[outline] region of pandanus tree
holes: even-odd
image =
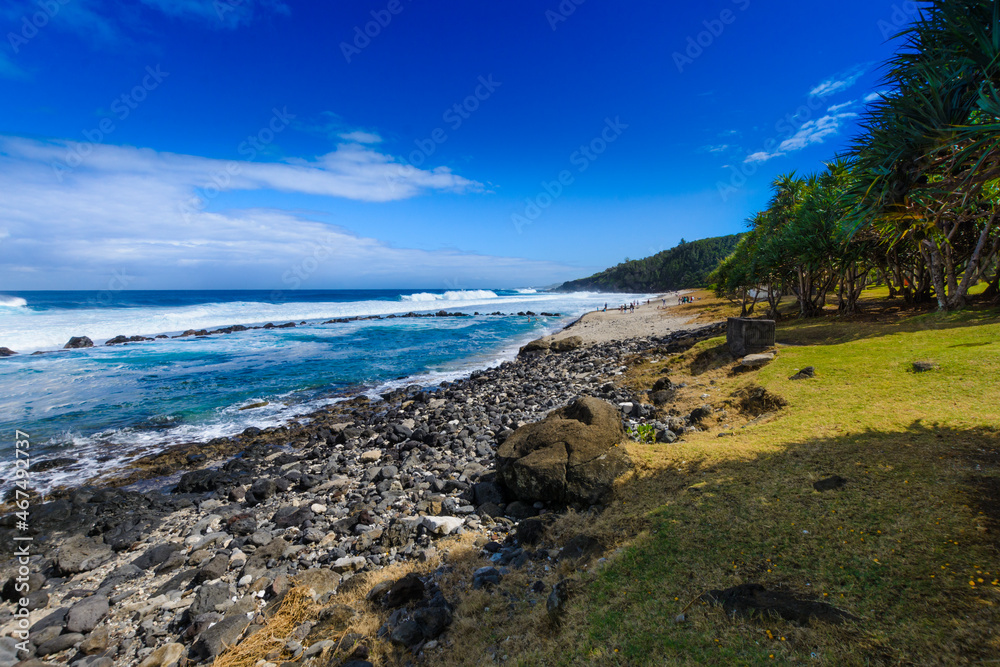
[[[924,5],[917,21],[901,34],[905,45],[889,63],[885,84],[889,91],[871,105],[849,155],[855,178],[851,218],[857,230],[874,229],[892,245],[909,244],[916,248],[929,275],[940,309],[952,309],[964,305],[969,288],[996,253],[995,235],[1000,219],[996,186],[1000,173],[1000,4],[996,0],[931,0]]]

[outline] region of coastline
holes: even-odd
[[[356,602],[350,590],[369,586],[379,573],[412,564],[446,564],[450,540],[504,541],[522,520],[559,509],[505,502],[492,478],[495,447],[515,428],[535,421],[579,395],[592,395],[615,404],[640,404],[642,398],[613,383],[626,356],[654,348],[684,347],[718,332],[718,327],[686,324],[685,319],[643,303],[634,313],[590,312],[548,338],[582,337],[580,347],[559,354],[523,355],[434,388],[411,386],[388,391],[378,402],[359,395],[312,413],[305,424],[291,423],[271,429],[248,429],[243,434],[150,457],[148,472],[182,474],[174,494],[111,488],[76,488],[52,503],[33,503],[31,570],[35,578],[29,617],[32,654],[49,661],[104,655],[107,665],[137,664],[165,646],[188,655],[190,665],[211,660],[222,644],[214,643],[211,627],[230,627],[229,618],[260,627],[291,587],[307,580],[325,603]],[[93,625],[67,621],[84,602],[98,610]],[[0,636],[17,630],[11,604],[0,606]],[[9,560],[1,572],[5,580],[15,572]],[[12,534],[15,525],[8,518],[2,527]]]

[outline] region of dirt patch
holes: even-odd
[[[740,412],[753,418],[782,409],[789,404],[783,397],[768,391],[759,385],[751,384],[740,389],[733,393],[732,397],[737,399],[737,406]]]
[[[718,345],[701,351],[696,354],[690,362],[690,372],[692,376],[698,376],[710,371],[718,369],[727,366],[732,363],[734,359],[724,342]]]

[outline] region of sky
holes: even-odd
[[[350,0],[343,2],[280,0],[41,0],[0,2],[0,289],[289,289],[421,287],[439,289],[546,286],[671,248],[680,241],[741,232],[748,217],[767,204],[770,182],[780,174],[815,172],[848,146],[866,104],[878,94],[882,63],[896,48],[892,38],[917,9],[912,1],[840,0],[836,2],[527,0],[523,2],[436,0]]]

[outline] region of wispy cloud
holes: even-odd
[[[825,138],[838,134],[841,126],[846,120],[857,117],[857,113],[841,113],[824,116],[815,120],[806,122],[794,135],[779,145],[779,151],[795,151],[803,149],[812,144],[823,142]]]
[[[751,164],[762,163],[774,158],[785,155],[785,152],[774,152],[770,153],[763,151],[759,151],[749,155],[745,158],[744,163]]]
[[[387,201],[407,198],[431,191],[465,192],[483,190],[483,185],[455,174],[447,167],[424,169],[405,167],[393,157],[357,143],[342,143],[333,151],[311,159],[290,158],[277,162],[240,162],[109,145],[82,144],[69,141],[39,141],[13,137],[0,137],[0,150],[12,157],[30,160],[50,166],[50,172],[57,184],[64,178],[71,182],[98,173],[149,177],[174,189],[197,188],[213,182],[213,175],[226,174],[226,190],[257,190],[266,189],[367,201]],[[73,155],[86,156],[81,166],[69,172],[56,166],[76,163],[66,158]]]
[[[876,91],[865,96],[862,100],[866,103],[870,103],[876,101],[880,99],[886,95],[887,91]]]
[[[200,22],[205,22],[212,26],[219,24],[231,27],[251,22],[255,16],[268,13],[286,15],[291,14],[288,5],[278,0],[142,0],[142,4],[157,10],[169,16]]]
[[[851,100],[846,102],[830,106],[827,110],[828,113],[835,113],[842,110],[850,107],[856,104],[858,100]]]
[[[345,140],[356,143],[365,144],[374,144],[382,142],[382,138],[378,134],[362,131],[353,131],[339,134],[339,137]]]
[[[701,151],[712,153],[721,153],[727,151],[732,147],[728,144],[719,144],[717,145],[707,145],[700,148]]]
[[[843,124],[850,119],[858,117],[856,113],[837,113],[827,115],[815,120],[808,121],[801,126],[795,134],[779,144],[776,150],[770,152],[764,151],[755,152],[746,157],[743,163],[762,163],[788,153],[801,150],[813,144],[823,143],[826,138],[838,134]]]
[[[99,287],[112,270],[125,269],[137,278],[134,287],[290,287],[289,272],[309,258],[313,267],[307,286],[323,287],[404,284],[440,285],[445,279],[473,284],[502,284],[514,276],[533,282],[553,282],[573,273],[564,265],[449,250],[435,251],[396,247],[364,234],[364,220],[338,219],[338,225],[326,224],[317,214],[262,208],[210,210],[182,213],[179,204],[191,198],[227,161],[126,147],[95,146],[83,164],[57,181],[51,164],[62,157],[70,143],[0,136],[0,238],[0,281],[15,288]],[[396,170],[393,158],[353,143],[315,159],[262,164],[242,163],[231,185],[234,189],[307,193],[372,202],[399,199],[423,193],[474,191],[481,186],[447,170]],[[384,181],[390,168],[395,181],[391,186]]]
[[[157,14],[192,23],[211,30],[238,28],[266,16],[290,15],[290,7],[281,0],[141,0],[137,3],[108,3],[101,0],[58,0],[59,11],[52,14],[51,22],[57,29],[77,34],[92,43],[104,47],[132,48],[147,41],[153,35],[150,18]],[[0,17],[9,22],[20,22],[22,16],[29,16],[39,8],[27,3],[12,3],[7,6],[0,5]]]
[[[846,90],[854,85],[865,72],[867,64],[858,65],[844,72],[826,80],[814,87],[809,93],[810,96],[827,97]]]

